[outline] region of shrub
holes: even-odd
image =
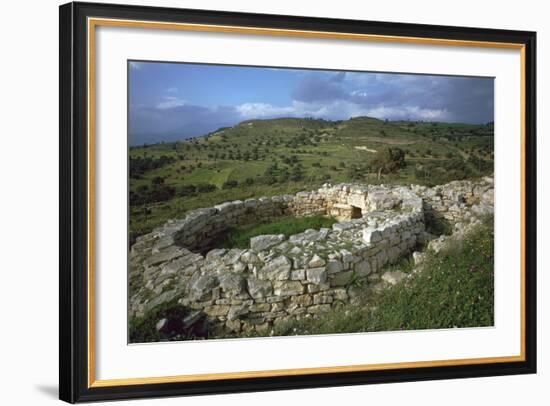
[[[181,196],[189,196],[194,195],[197,191],[197,189],[195,185],[182,185],[180,189],[178,194]]]
[[[155,185],[160,185],[164,183],[164,178],[160,176],[157,176],[152,179],[152,184]]]
[[[214,185],[210,184],[203,183],[205,184],[200,184],[196,185],[196,189],[198,193],[207,193],[215,191],[218,188]]]
[[[135,206],[140,205],[158,202],[169,200],[176,195],[176,190],[174,187],[163,184],[158,184],[151,188],[140,188],[135,191],[130,191],[129,196],[129,202],[131,206]]]
[[[238,186],[238,182],[235,180],[230,180],[225,182],[224,182],[222,186],[222,189],[229,189],[234,188]]]
[[[157,159],[149,157],[130,157],[129,162],[129,172],[131,178],[141,178],[142,175],[148,172],[162,167],[171,163],[175,161],[175,157],[170,157],[163,155]]]
[[[380,174],[382,173],[387,174],[396,172],[406,166],[405,157],[405,153],[402,149],[398,148],[385,148],[377,152],[371,163],[371,168],[375,170]]]

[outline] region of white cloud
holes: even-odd
[[[176,87],[171,87],[167,89],[166,88],[166,92],[171,93],[176,93],[178,92],[178,88]]]
[[[236,106],[236,110],[243,120],[259,118],[267,118],[287,116],[290,117],[309,117],[330,119],[334,120],[362,116],[368,116],[383,119],[405,119],[435,121],[443,121],[450,118],[450,113],[445,109],[435,109],[421,108],[417,106],[404,106],[394,107],[378,106],[374,108],[344,100],[337,100],[330,103],[311,103],[295,101],[289,106],[274,106],[268,103],[246,103]]]
[[[182,106],[186,104],[186,101],[180,98],[173,96],[164,96],[160,102],[156,104],[156,108],[162,110],[164,110],[176,107]]]
[[[449,118],[449,112],[445,109],[424,109],[417,106],[389,107],[382,106],[368,110],[367,115],[378,118],[403,119],[423,120],[432,121],[444,120]]]
[[[274,106],[268,103],[245,103],[237,106],[236,107],[237,112],[245,119],[258,118],[271,117],[285,115],[292,115],[294,110],[292,106],[282,107]]]

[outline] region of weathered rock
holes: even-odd
[[[315,305],[320,304],[329,304],[333,302],[333,297],[330,295],[323,293],[318,293],[313,296],[313,302]]]
[[[190,286],[189,293],[189,297],[193,300],[202,300],[206,298],[211,292],[213,288],[217,286],[218,283],[217,278],[212,275],[206,274],[198,277]]]
[[[145,259],[143,263],[145,267],[155,266],[156,265],[173,260],[186,254],[188,251],[179,247],[172,246],[166,248],[160,252],[152,254],[146,259]]]
[[[400,198],[386,191],[381,190],[372,192],[367,196],[367,202],[369,210],[372,211],[385,210],[392,209],[397,206],[401,202]]]
[[[337,273],[343,270],[344,269],[343,266],[342,262],[338,260],[329,260],[326,266],[326,269],[329,274]]]
[[[389,271],[382,274],[381,279],[386,282],[392,285],[394,285],[400,282],[408,275],[401,271]]]
[[[312,296],[307,294],[302,294],[304,295],[292,296],[291,299],[291,303],[293,303],[302,306],[308,306],[312,304]]]
[[[248,264],[253,264],[259,262],[259,258],[258,257],[254,252],[250,251],[246,251],[241,255],[240,259],[243,263]]]
[[[330,284],[328,283],[325,283],[321,284],[309,284],[307,285],[307,289],[309,293],[316,293],[321,291],[325,291],[329,289],[330,288]]]
[[[428,244],[428,249],[432,250],[433,252],[437,254],[438,253],[442,250],[446,248],[447,244],[447,240],[448,238],[444,235],[439,236],[441,237],[431,240]]]
[[[308,265],[310,268],[314,268],[323,267],[326,263],[326,261],[318,255],[316,253],[310,261],[309,261]]]
[[[226,305],[212,305],[214,306],[209,306],[204,309],[204,311],[208,316],[215,317],[223,316],[227,315],[230,309],[230,306]]]
[[[234,274],[223,274],[218,277],[220,286],[223,292],[225,292],[229,297],[233,297],[245,292],[246,282],[242,275]]]
[[[426,258],[426,255],[427,254],[416,251],[412,254],[414,262],[415,265],[419,265],[424,262]]]
[[[365,260],[364,261],[358,262],[354,267],[354,272],[355,270],[357,276],[361,277],[365,277],[371,273],[371,267],[369,261]]]
[[[250,239],[250,248],[256,251],[261,251],[267,249],[280,243],[284,241],[285,237],[281,234],[282,235],[262,235],[254,237]]]
[[[249,309],[250,312],[269,312],[271,308],[271,304],[269,303],[258,303],[250,306]]]
[[[330,285],[333,286],[344,286],[348,284],[352,281],[353,276],[353,272],[351,271],[345,271],[337,274],[334,274],[330,280]]]
[[[291,271],[290,279],[293,280],[305,280],[306,278],[306,276],[305,269],[299,269]]]
[[[256,299],[260,298],[264,298],[271,295],[273,291],[272,285],[270,281],[261,280],[253,277],[251,277],[247,280],[249,295]]]
[[[231,331],[232,331],[235,333],[239,333],[241,330],[242,323],[237,319],[230,320],[228,319],[226,323],[226,327]]]
[[[315,284],[320,284],[325,283],[325,282],[327,278],[327,272],[325,267],[318,267],[320,268],[315,268],[307,269],[306,273],[308,282]]]
[[[275,281],[274,284],[274,294],[280,296],[287,296],[298,295],[302,294],[304,290],[304,286],[298,281]]]
[[[368,244],[373,244],[380,241],[382,239],[382,235],[380,231],[375,229],[370,228],[366,228],[362,230],[363,236],[363,241]]]
[[[222,259],[220,258],[224,256],[227,251],[227,249],[219,248],[221,249],[214,249],[208,252],[206,256],[206,259],[211,260],[218,259]]]
[[[258,275],[259,279],[268,280],[276,280],[280,281],[289,279],[290,275],[290,271],[292,267],[292,263],[286,256],[280,256],[275,258],[270,261],[263,267],[259,270]]]

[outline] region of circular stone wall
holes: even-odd
[[[378,271],[388,263],[393,263],[416,246],[418,238],[424,231],[423,200],[408,187],[343,185],[325,185],[317,191],[223,203],[214,207],[191,211],[182,220],[172,220],[152,232],[137,239],[130,252],[130,286],[138,286],[130,292],[130,316],[139,316],[162,303],[175,300],[207,317],[213,334],[254,330],[263,331],[280,322],[330,310],[337,303],[353,301],[359,285],[368,290],[370,285],[379,283]],[[341,219],[329,229],[310,230],[286,238],[280,234],[254,237],[248,249],[211,249],[204,255],[199,253],[227,228],[287,216],[307,216],[324,213]]]

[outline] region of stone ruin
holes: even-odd
[[[207,319],[211,335],[234,334],[253,330],[266,333],[275,325],[293,318],[312,317],[342,303],[353,303],[361,293],[387,288],[407,276],[401,272],[380,272],[385,265],[395,263],[419,245],[429,243],[435,251],[445,243],[446,236],[433,236],[426,232],[426,222],[435,217],[443,217],[455,226],[455,231],[463,232],[465,225],[474,224],[480,216],[493,212],[493,178],[485,178],[477,182],[457,181],[431,188],[415,185],[403,186],[328,184],[315,191],[223,203],[213,207],[191,211],[182,219],[169,221],[163,226],[137,239],[129,254],[130,278],[142,281],[141,287],[130,294],[129,316],[139,316],[163,303],[175,300],[193,310],[188,322],[202,318]],[[265,235],[252,238],[248,249],[223,249],[214,247],[217,238],[229,228],[289,216],[300,217],[320,214],[333,216],[340,220],[331,227],[306,231],[286,238],[282,235]],[[160,320],[157,327],[160,331],[167,320]]]

